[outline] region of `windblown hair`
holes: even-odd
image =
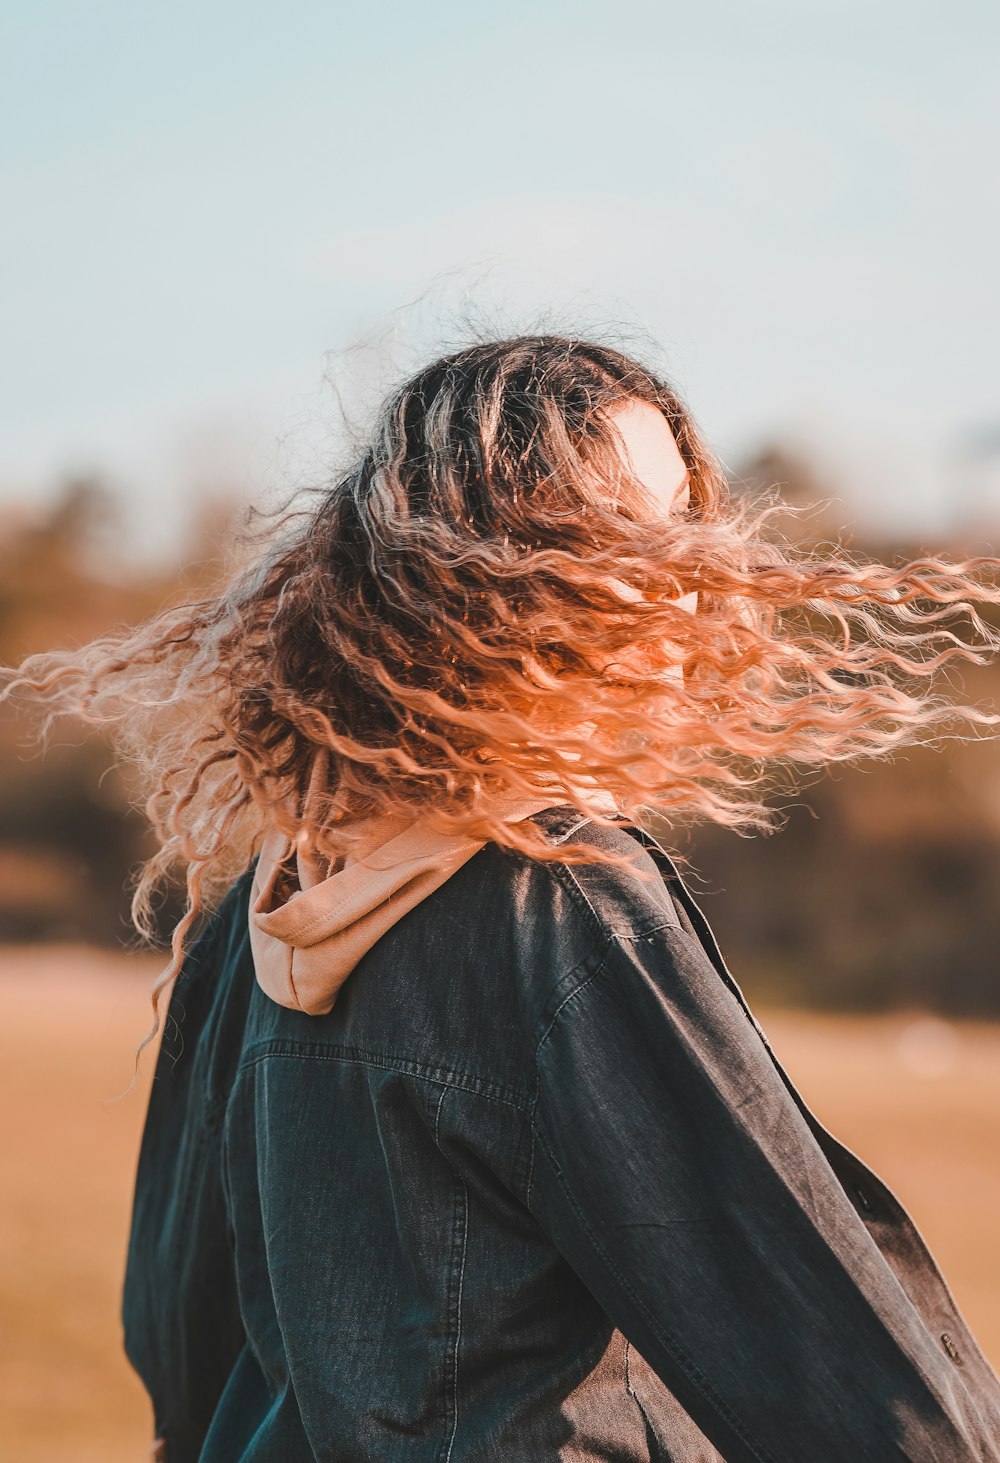
[[[306,827],[318,853],[337,859],[353,819],[382,813],[425,817],[442,830],[489,840],[528,856],[570,862],[609,858],[584,842],[549,847],[538,827],[489,815],[492,795],[552,791],[601,821],[594,791],[610,792],[627,817],[650,811],[675,822],[709,819],[743,833],[772,827],[769,779],[774,771],[888,753],[949,718],[992,725],[1000,718],[928,693],[927,680],[954,656],[980,662],[1000,641],[968,601],[1000,602],[995,580],[979,583],[973,570],[998,568],[997,560],[923,558],[897,568],[857,560],[839,545],[830,557],[771,539],[766,520],[779,506],[736,498],[676,391],[640,362],[603,345],[551,334],[475,343],[425,367],[386,399],[365,449],[308,510],[284,513],[257,558],[214,597],[168,609],[133,631],[101,637],[79,650],[36,655],[4,674],[8,686],[47,708],[42,736],[62,713],[109,728],[120,753],[139,766],[159,847],[139,873],[131,913],[141,935],[153,932],[152,893],[181,871],[188,903],[172,935],[172,959],[152,990],[155,1036],[158,994],[180,967],[189,933],[275,824],[291,837]],[[635,399],[662,411],[689,471],[690,509],[669,514],[630,471],[611,413]],[[967,642],[941,623],[956,607],[966,611],[981,642]],[[695,615],[674,601],[697,590]]]

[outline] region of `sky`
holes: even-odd
[[[466,328],[594,330],[655,355],[728,465],[774,439],[809,451],[859,520],[934,534],[984,504],[1000,520],[998,337],[1000,10],[992,0],[698,0],[698,4],[513,1],[502,7],[449,3],[354,5],[173,0],[171,5],[24,0],[0,11],[0,280],[0,501],[43,501],[70,472],[101,471],[129,497],[132,530],[147,547],[169,543],[193,501],[227,476],[258,496],[335,470],[337,392],[364,409],[398,373],[461,341]]]

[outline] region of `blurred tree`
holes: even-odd
[[[108,943],[131,940],[128,875],[152,850],[152,837],[144,816],[131,805],[128,785],[105,737],[76,724],[56,727],[44,752],[35,744],[30,727],[8,706],[0,716],[0,869],[6,875],[0,887],[0,939],[85,939]],[[135,624],[180,595],[197,592],[220,567],[192,551],[181,583],[173,567],[152,573],[147,565],[131,571],[116,495],[96,476],[68,480],[47,511],[32,517],[16,511],[0,524],[0,661],[11,666],[33,652],[60,646],[75,647],[110,629]],[[216,531],[212,549],[217,556],[225,551],[227,534],[235,533],[236,508],[230,495],[219,508],[206,496],[202,512]],[[179,904],[168,896],[161,912],[164,932],[168,931]]]
[[[781,798],[788,821],[772,835],[743,839],[713,826],[685,831],[677,840],[694,865],[693,881],[724,947],[733,951],[749,988],[771,998],[835,1008],[884,1009],[903,1004],[963,1015],[1000,1015],[1000,757],[995,736],[986,730],[967,739],[914,747],[885,760],[870,759],[803,774],[799,794]],[[777,484],[784,499],[794,504],[813,504],[825,489],[802,460],[779,446],[770,446],[743,465],[733,482],[733,492],[754,492]],[[964,664],[945,673],[956,695],[995,713],[1000,707],[1000,664]],[[964,545],[877,540],[858,534],[844,544],[885,563],[901,563],[931,551],[964,557]],[[787,536],[815,547],[841,533],[842,518],[833,504],[821,514],[793,520]],[[983,609],[983,619],[997,624],[997,608]]]
[[[738,980],[754,996],[829,1007],[877,1009],[903,1004],[959,1014],[1000,1016],[1000,898],[1000,762],[994,737],[912,749],[891,759],[809,773],[799,793],[782,798],[788,821],[774,836],[744,839],[713,827],[664,835],[693,859],[692,885],[714,926]],[[113,943],[129,939],[127,875],[152,847],[144,817],[130,806],[128,787],[104,740],[76,726],[58,728],[43,755],[9,709],[0,714],[0,939],[73,938]],[[180,570],[129,572],[128,551],[118,531],[115,497],[106,484],[91,476],[72,480],[46,513],[32,517],[20,509],[0,520],[0,660],[11,665],[32,651],[81,643],[115,626],[135,623],[170,601],[199,593],[241,557],[242,493],[206,489],[198,498]],[[777,487],[785,502],[811,505],[833,496],[802,455],[775,442],[754,454],[733,478],[734,493]],[[835,497],[828,507],[782,520],[787,537],[815,545],[838,536],[845,518]],[[963,665],[948,672],[957,694],[995,710],[1000,691],[1000,665]],[[864,540],[857,548],[889,564],[936,550],[963,557],[962,543],[924,545]],[[168,932],[178,904],[171,896],[161,910],[162,931]]]

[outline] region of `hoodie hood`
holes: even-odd
[[[420,819],[378,817],[355,822],[351,848],[335,871],[320,865],[302,835],[294,845],[281,833],[271,833],[262,845],[252,885],[249,909],[250,943],[258,985],[278,1004],[316,1016],[329,1013],[347,976],[376,941],[405,914],[435,890],[486,844],[482,841],[434,831]],[[493,803],[505,822],[518,822],[545,808],[565,804],[565,793],[533,798],[512,797]]]

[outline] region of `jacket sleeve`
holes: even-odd
[[[120,1311],[125,1354],[148,1391],[153,1411],[153,1429],[168,1459],[196,1458],[219,1399],[245,1340],[221,1180],[219,1149],[221,1124],[218,1103],[209,1121],[205,1084],[213,1027],[230,990],[232,973],[241,948],[240,894],[249,884],[240,880],[188,950],[170,994],[148,1100],[135,1179]]]
[[[538,1045],[528,1205],[552,1242],[727,1463],[781,1463],[948,1459],[953,1463],[1000,1457],[969,1434],[957,1396],[962,1384],[850,1201],[787,1089],[752,1021],[716,973],[698,941],[672,926],[640,939],[614,936],[596,968],[560,1000]]]

